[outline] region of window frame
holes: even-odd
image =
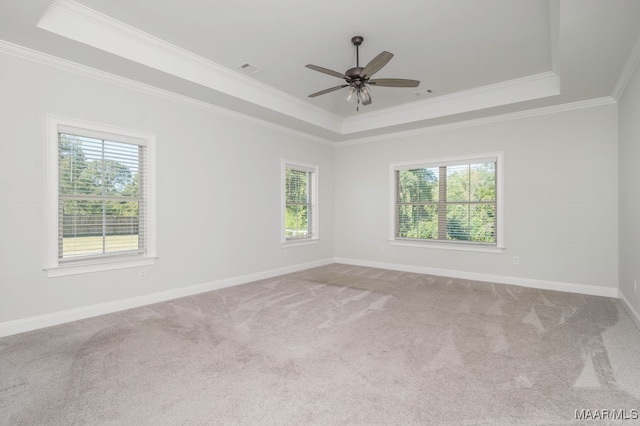
[[[47,195],[46,208],[46,259],[44,269],[49,277],[54,277],[152,265],[157,258],[156,249],[156,184],[155,161],[156,138],[154,134],[71,118],[47,114],[47,157],[46,190]],[[87,257],[61,260],[59,256],[59,131],[90,137],[98,137],[117,142],[122,142],[146,147],[145,193],[146,217],[145,252],[140,254],[105,254]]]
[[[501,151],[442,158],[390,163],[390,187],[389,192],[390,196],[389,225],[389,243],[393,245],[415,247],[493,253],[501,253],[505,250],[504,239],[504,192],[503,188],[504,174],[504,153]],[[416,239],[405,239],[396,237],[396,204],[397,200],[395,171],[399,170],[419,168],[427,168],[477,163],[495,159],[496,165],[496,244],[491,244],[465,241],[426,239],[422,240]]]
[[[319,196],[318,191],[319,174],[318,165],[282,159],[281,164],[281,243],[283,247],[287,247],[303,245],[316,244],[319,239]],[[286,235],[286,208],[287,204],[286,193],[286,169],[293,169],[312,173],[312,181],[309,185],[316,190],[311,192],[311,216],[309,225],[311,236],[306,238],[288,238]]]

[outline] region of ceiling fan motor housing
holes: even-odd
[[[345,76],[349,78],[350,80],[354,80],[363,79],[359,76],[364,68],[362,67],[355,67],[350,69],[345,72]]]

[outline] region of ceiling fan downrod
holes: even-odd
[[[359,68],[359,47],[362,43],[364,39],[362,36],[353,36],[351,40],[353,45],[356,46],[356,67]]]
[[[363,83],[359,78],[360,71],[362,70],[359,65],[359,47],[363,42],[364,38],[361,36],[354,36],[351,40],[352,44],[356,47],[356,66],[353,70],[353,77],[351,85],[353,92],[347,98],[352,98],[355,94],[356,102],[356,111],[359,111],[360,98],[362,97],[361,90]],[[349,74],[349,71],[346,72]]]

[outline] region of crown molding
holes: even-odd
[[[373,142],[392,140],[418,135],[441,132],[449,130],[483,125],[532,117],[600,106],[616,104],[617,102],[613,97],[603,97],[557,105],[504,114],[440,125],[411,130],[385,134],[350,140],[343,142],[336,142],[336,148]]]
[[[235,97],[335,132],[339,132],[341,124],[340,117],[314,105],[222,66],[186,50],[137,29],[71,0],[53,0],[37,24],[39,28],[153,68]]]
[[[236,120],[248,123],[324,145],[334,146],[334,142],[329,140],[254,117],[169,91],[99,70],[54,56],[5,41],[0,39],[0,52],[64,71],[74,73],[79,75],[141,93],[202,110]]]
[[[445,116],[535,99],[556,95],[560,94],[560,77],[551,71],[535,75],[445,95],[430,99],[375,111],[347,118],[343,120],[342,134],[348,134]]]
[[[640,62],[640,34],[636,41],[617,81],[611,96],[616,100],[619,100],[623,94],[626,87],[632,77],[634,72],[638,66]]]

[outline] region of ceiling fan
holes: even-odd
[[[319,91],[315,93],[308,95],[308,97],[314,97],[326,94],[349,86],[349,92],[346,98],[347,101],[361,103],[368,106],[372,101],[368,85],[390,87],[417,87],[421,82],[413,80],[393,78],[371,79],[372,76],[386,65],[394,56],[391,52],[383,51],[374,58],[364,67],[360,67],[359,62],[359,47],[365,39],[361,36],[354,36],[351,40],[352,44],[356,47],[356,67],[347,70],[344,74],[322,67],[310,64],[306,65],[307,68],[346,80],[346,84],[344,84]]]

